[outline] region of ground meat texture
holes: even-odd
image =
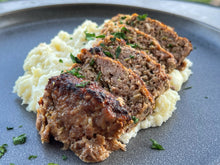
[[[80,64],[74,64],[73,67],[74,69],[80,68],[79,73],[83,75],[87,79],[92,81],[96,81],[105,89],[110,92],[129,108],[128,110],[131,116],[135,116],[141,121],[146,118],[147,115],[152,113],[154,108],[154,100],[149,92],[146,87],[142,79],[136,74],[131,70],[126,68],[119,62],[107,57],[103,57],[99,55],[92,55],[87,49],[82,49],[81,53],[78,56],[82,63]]]
[[[45,90],[43,98],[39,101],[40,107],[37,112],[36,126],[40,133],[42,142],[49,142],[50,136],[52,136],[58,141],[63,142],[65,150],[69,148],[81,159],[86,162],[97,162],[102,161],[107,158],[112,151],[120,149],[125,149],[125,145],[121,144],[118,139],[123,132],[125,127],[131,122],[132,123],[131,119],[125,107],[120,104],[112,94],[101,88],[96,83],[90,82],[83,86],[79,85],[89,81],[83,80],[67,73],[50,78]]]
[[[192,45],[190,41],[186,38],[178,36],[174,29],[168,26],[157,20],[152,19],[148,17],[145,18],[147,19],[142,20],[138,19],[139,14],[134,13],[136,14],[128,15],[119,14],[111,19],[114,22],[126,24],[133,27],[138,28],[139,30],[156,38],[162,47],[172,53],[177,61],[177,68],[181,70],[182,69],[183,69],[184,64],[182,64],[185,57],[187,57],[192,50]],[[125,17],[127,18],[123,19],[121,19]]]
[[[172,72],[176,67],[177,62],[173,55],[169,52],[162,48],[156,39],[150,35],[147,34],[142,32],[135,28],[125,25],[120,25],[120,24],[116,26],[114,22],[109,22],[105,24],[105,28],[103,28],[102,33],[106,35],[115,34],[115,37],[121,38],[125,40],[127,44],[134,48],[138,50],[142,50],[143,51],[153,59],[162,65],[164,65],[167,73],[168,73]]]
[[[161,66],[160,64],[150,58],[145,52],[136,50],[136,49],[130,47],[130,46],[126,45],[125,41],[121,39],[114,39],[114,36],[107,36],[97,44],[95,45],[96,47],[90,49],[90,52],[94,54],[98,54],[102,56],[106,56],[105,52],[109,52],[112,56],[113,59],[117,60],[123,64],[126,67],[133,70],[135,73],[139,75],[141,79],[145,82],[147,88],[151,93],[154,98],[155,99],[166,91],[169,87],[169,77],[165,72],[165,71]]]

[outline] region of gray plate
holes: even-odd
[[[0,94],[0,145],[4,143],[9,144],[7,153],[0,160],[0,164],[6,165],[10,163],[21,164],[45,164],[52,162],[64,165],[67,164],[84,164],[80,159],[75,156],[73,152],[60,150],[62,144],[53,141],[49,144],[42,145],[38,133],[35,128],[35,121],[36,115],[25,111],[25,106],[21,106],[21,99],[11,92],[17,78],[23,74],[22,64],[27,55],[30,50],[41,42],[49,42],[61,29],[71,33],[72,31],[86,19],[90,19],[99,23],[102,23],[104,19],[109,18],[119,13],[148,13],[150,17],[157,19],[175,28],[179,35],[189,38],[196,49],[190,54],[189,58],[194,64],[192,69],[194,73],[186,84],[184,84],[185,87],[192,86],[192,89],[180,91],[181,99],[177,104],[177,109],[171,118],[164,124],[160,127],[140,131],[136,138],[132,139],[127,146],[127,152],[117,151],[111,154],[109,158],[100,164],[216,164],[220,162],[220,75],[220,33],[215,29],[194,21],[167,13],[141,8],[123,6],[105,5],[100,5],[65,5],[49,6],[12,12],[0,16],[0,72],[1,77],[0,86],[1,87]],[[27,133],[27,140],[26,144],[14,146],[12,142],[12,137],[23,133]],[[158,151],[150,149],[150,138],[155,139],[164,146],[165,151]],[[37,155],[38,159],[28,160],[29,155]],[[68,156],[68,160],[64,161],[61,159],[63,154]],[[13,126],[14,130],[7,131],[6,126]],[[24,126],[18,129],[19,124]]]

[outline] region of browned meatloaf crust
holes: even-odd
[[[145,85],[141,78],[131,70],[126,68],[119,62],[114,60],[107,57],[103,57],[98,55],[92,55],[87,49],[82,49],[81,54],[77,55],[81,62],[82,63],[73,65],[73,68],[78,69],[79,67],[79,73],[87,79],[91,81],[96,81],[105,89],[110,92],[115,96],[120,99],[121,102],[127,105],[129,113],[137,118],[141,121],[146,118],[147,115],[153,112],[154,105],[154,101],[150,93],[145,86]]]
[[[57,141],[64,143],[64,148],[66,149],[70,148],[81,159],[86,162],[97,162],[102,161],[107,158],[112,151],[120,149],[125,149],[125,145],[118,141],[119,136],[123,133],[123,129],[131,120],[131,119],[126,109],[117,101],[115,96],[99,87],[97,83],[91,82],[82,87],[80,84],[87,82],[70,74],[60,74],[62,75],[50,78],[45,90],[43,98],[39,101],[40,107],[37,112],[37,117],[36,126],[40,133],[42,142],[49,142],[51,134]]]
[[[97,44],[95,45],[98,47],[91,48],[90,51],[91,53],[98,54],[102,56],[107,56],[110,52],[110,58],[117,60],[126,67],[131,69],[140,76],[140,77],[145,83],[147,88],[151,93],[154,98],[156,98],[165,92],[169,87],[169,77],[165,72],[165,71],[161,66],[160,64],[150,58],[145,52],[136,50],[136,49],[129,47],[131,46],[126,45],[125,41],[121,39],[114,39],[114,36],[107,36]]]
[[[165,68],[168,73],[172,72],[176,67],[176,60],[173,55],[161,47],[157,40],[153,37],[152,36],[142,32],[137,29],[123,24],[124,25],[119,25],[115,26],[113,22],[109,21],[111,22],[106,23],[104,29],[103,27],[102,33],[107,35],[114,34],[115,37],[121,38],[125,40],[127,44],[134,48],[138,50],[142,50],[143,51],[153,59],[162,65],[165,65]]]
[[[136,14],[129,15],[119,14],[111,19],[114,22],[127,24],[128,25],[137,28],[147,34],[149,34],[157,39],[162,47],[172,53],[177,61],[177,67],[180,69],[184,66],[182,62],[189,54],[192,50],[192,45],[188,39],[183,37],[179,37],[175,31],[174,30],[174,29],[164,24],[157,20],[152,19],[148,17],[146,19],[142,20],[138,19],[139,14],[134,13]]]

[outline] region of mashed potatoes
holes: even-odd
[[[56,75],[60,74],[61,70],[65,70],[72,66],[72,62],[70,58],[70,53],[77,55],[82,48],[90,48],[94,42],[94,40],[88,42],[85,38],[85,31],[98,35],[100,33],[101,27],[98,27],[96,23],[87,20],[72,33],[74,34],[69,34],[63,31],[59,32],[57,36],[52,39],[50,44],[42,43],[32,50],[30,52],[24,62],[23,68],[25,72],[23,76],[19,77],[15,84],[14,88],[14,92],[18,94],[23,100],[22,104],[28,104],[27,111],[32,111],[36,112],[38,108],[38,102],[39,98],[43,96],[44,90],[49,78]],[[192,63],[186,59],[187,67],[182,71],[175,70],[170,74],[172,77],[171,82],[170,80],[171,86],[176,90],[168,89],[164,94],[157,98],[156,102],[156,106],[155,110],[153,114],[148,116],[145,120],[141,122],[130,132],[125,134],[120,138],[123,143],[128,143],[131,138],[136,136],[137,132],[141,129],[145,129],[151,127],[161,126],[162,123],[167,121],[171,117],[173,112],[176,108],[176,102],[181,99],[177,92],[181,89],[182,84],[187,81],[191,73],[190,67],[192,66]]]

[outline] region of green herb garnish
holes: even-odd
[[[119,23],[122,24],[124,23],[120,20]]]
[[[102,71],[99,71],[97,77],[96,76],[96,81],[99,81],[102,73],[100,72]]]
[[[131,118],[134,122],[134,124],[138,123],[139,119],[134,116],[131,117]]]
[[[58,164],[52,163],[48,163],[48,165],[60,165]]]
[[[23,134],[17,137],[13,137],[13,144],[15,145],[20,144],[24,144],[26,141],[26,134]]]
[[[110,38],[110,39],[113,43],[116,39],[115,36],[114,38]]]
[[[70,57],[73,63],[82,63],[79,59],[78,57],[73,56],[72,52],[70,55]]]
[[[123,32],[123,33],[127,31],[127,32],[131,32],[125,27],[123,27],[121,28],[121,32]]]
[[[126,16],[122,16],[121,18],[122,20],[126,19]]]
[[[116,53],[116,60],[118,58],[121,52],[121,50],[120,46],[118,46],[115,53]]]
[[[77,84],[76,83],[76,87],[78,87],[82,88],[91,83],[89,82],[91,81],[82,81],[81,83]]]
[[[153,139],[151,139],[149,140],[153,143],[152,144],[151,148],[154,149],[160,150],[164,150],[164,149],[161,145],[157,143],[158,142]]]
[[[24,125],[20,125],[19,128],[22,128],[23,126]]]
[[[58,60],[60,61],[58,62],[63,63],[63,60],[61,59]]]
[[[101,42],[100,46],[104,48],[106,48],[103,42],[102,44]]]
[[[70,41],[71,40],[74,38],[70,37]]]
[[[16,165],[14,163],[10,163],[9,165]]]
[[[112,54],[111,53],[107,51],[103,51],[103,53],[107,56],[111,58],[114,58]]]
[[[85,78],[85,76],[81,75],[79,72],[80,68],[76,68],[78,69],[74,68],[71,70],[66,71],[66,72],[71,74],[77,77],[78,78]]]
[[[208,97],[206,96],[203,98],[208,99]]]
[[[170,48],[173,48],[175,46],[171,44],[168,44],[169,49]]]
[[[138,15],[138,18],[137,16],[138,21],[144,21],[146,19],[147,15],[148,14],[144,14],[142,15]]]
[[[6,144],[2,144],[4,145],[0,146],[0,159],[7,151],[6,147],[9,145]]]
[[[132,55],[128,56],[132,59],[135,57]]]
[[[121,32],[115,32],[117,33],[113,33],[113,34],[115,38],[119,38],[120,39],[121,38],[125,40],[126,40],[126,36],[125,33]]]
[[[133,48],[139,48],[139,46],[135,43],[136,44],[131,44],[127,43],[127,45],[131,46]]]
[[[62,155],[62,159],[65,160],[69,159],[68,158],[66,155]]]
[[[95,33],[89,33],[85,31],[84,34],[85,32],[85,39],[89,41],[92,40],[96,39],[95,38]]]
[[[95,62],[95,61],[92,57],[92,59],[89,64],[91,66],[93,66]]]
[[[182,90],[187,90],[192,88],[192,86],[190,86],[185,88]]]
[[[105,35],[98,35],[100,36],[96,36],[96,38],[105,38]]]
[[[15,128],[14,127],[6,127],[7,130],[11,130]]]
[[[28,158],[29,160],[37,158],[37,156],[35,155],[30,155]]]

